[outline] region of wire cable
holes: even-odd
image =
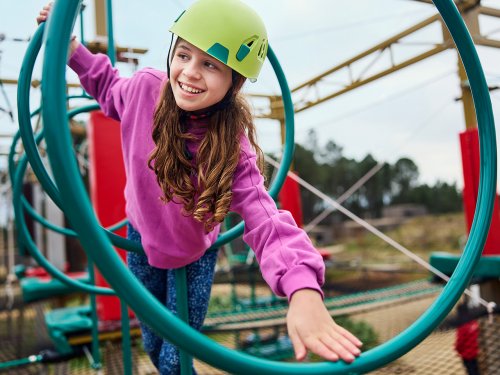
[[[390,150],[387,154],[390,155],[396,154],[402,148],[419,133],[435,120],[439,114],[445,111],[450,104],[455,103],[447,99],[443,105],[438,106],[438,109],[422,122],[417,125],[414,130],[406,139],[406,140],[398,144],[398,146]],[[379,162],[373,167],[363,176],[338,198],[336,199],[337,203],[341,204],[351,196],[379,171],[380,171],[385,164],[385,162]],[[304,229],[306,232],[310,232],[315,227],[332,212],[336,211],[335,207],[330,206],[311,221]]]

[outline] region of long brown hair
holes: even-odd
[[[227,100],[226,105],[216,111],[210,116],[206,134],[200,143],[194,163],[185,154],[185,142],[195,138],[184,130],[183,110],[177,106],[169,80],[165,85],[154,113],[152,137],[156,146],[149,157],[148,166],[155,172],[158,183],[163,193],[162,200],[166,203],[171,201],[182,204],[186,215],[192,215],[195,220],[204,223],[205,230],[210,233],[218,223],[223,221],[229,210],[232,198],[232,187],[233,178],[240,156],[240,135],[246,134],[257,155],[257,164],[262,174],[264,174],[264,159],[262,151],[256,142],[256,131],[249,105],[238,89],[245,80],[241,75],[233,80],[233,86],[223,100]],[[193,171],[197,177],[197,185],[190,179]]]

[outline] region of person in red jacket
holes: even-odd
[[[478,363],[479,347],[479,324],[477,320],[471,320],[457,327],[455,347],[456,350],[462,359],[469,375],[480,375]],[[458,314],[465,314],[467,310],[467,304],[462,304],[458,306]]]

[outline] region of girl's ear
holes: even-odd
[[[246,80],[246,78],[240,74],[233,71],[233,93],[235,94],[239,92],[244,84]]]

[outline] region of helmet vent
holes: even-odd
[[[265,39],[263,39],[259,49],[258,56],[260,60],[264,60],[267,54],[267,40]]]
[[[215,43],[214,45],[207,50],[207,53],[212,56],[216,58],[225,64],[227,64],[229,54],[229,50],[225,47],[219,43]]]
[[[243,42],[239,48],[238,53],[237,51],[236,57],[238,61],[243,61],[245,58],[250,52],[255,42],[258,38],[259,37],[255,35],[243,41]]]
[[[251,49],[255,41],[256,42],[258,40],[258,36],[257,35],[253,35],[253,36],[247,39],[242,42],[242,45],[246,45],[247,47]]]

